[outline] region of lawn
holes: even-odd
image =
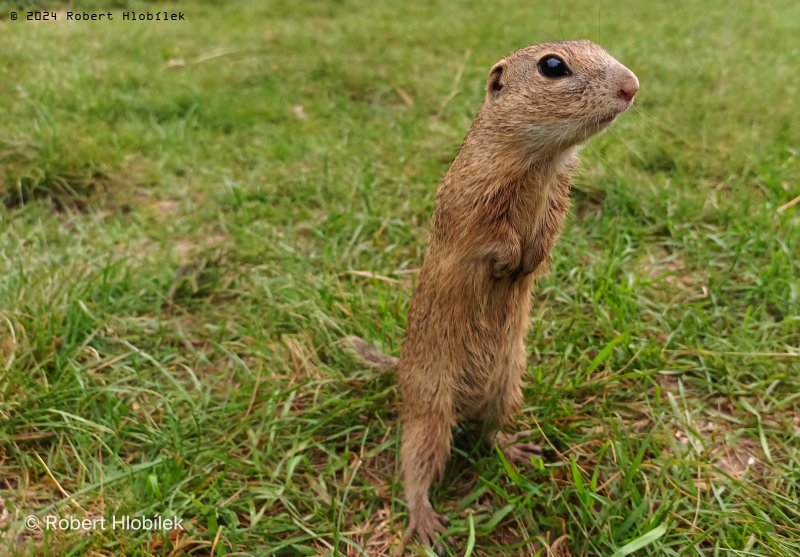
[[[449,516],[453,555],[800,555],[800,206],[789,203],[800,195],[800,3],[793,0],[646,3],[632,1],[371,2],[366,0],[292,2],[246,0],[222,4],[194,1],[176,3],[90,2],[95,9],[121,14],[114,22],[12,21],[8,2],[0,2],[0,505],[0,555],[388,555],[398,544],[408,519],[397,475],[399,401],[393,377],[358,365],[337,343],[345,334],[358,334],[396,356],[428,230],[434,192],[479,107],[488,70],[494,62],[525,44],[568,38],[594,39],[635,72],[642,84],[634,109],[584,148],[568,225],[553,254],[552,270],[536,286],[521,426],[533,429],[546,449],[530,468],[513,467],[460,432],[446,476],[432,492],[434,505]],[[181,518],[183,530],[25,528],[25,516],[95,519],[156,514]],[[121,22],[126,9],[184,10],[186,22]]]

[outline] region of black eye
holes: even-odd
[[[571,75],[571,72],[564,61],[560,57],[549,55],[544,57],[539,61],[538,66],[540,73],[545,76],[551,78],[559,78]]]

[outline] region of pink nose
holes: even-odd
[[[620,85],[617,95],[619,98],[627,102],[632,101],[639,88],[639,83],[637,78],[632,74],[624,79]]]

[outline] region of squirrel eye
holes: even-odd
[[[571,72],[564,61],[560,58],[552,55],[548,55],[539,60],[538,67],[541,74],[550,78],[559,78],[571,75]]]

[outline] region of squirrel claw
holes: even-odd
[[[531,465],[531,457],[540,455],[542,451],[542,445],[530,442],[520,442],[519,440],[530,436],[532,432],[530,430],[526,430],[511,434],[503,432],[498,432],[495,436],[495,444],[503,451],[504,455],[509,462]]]

